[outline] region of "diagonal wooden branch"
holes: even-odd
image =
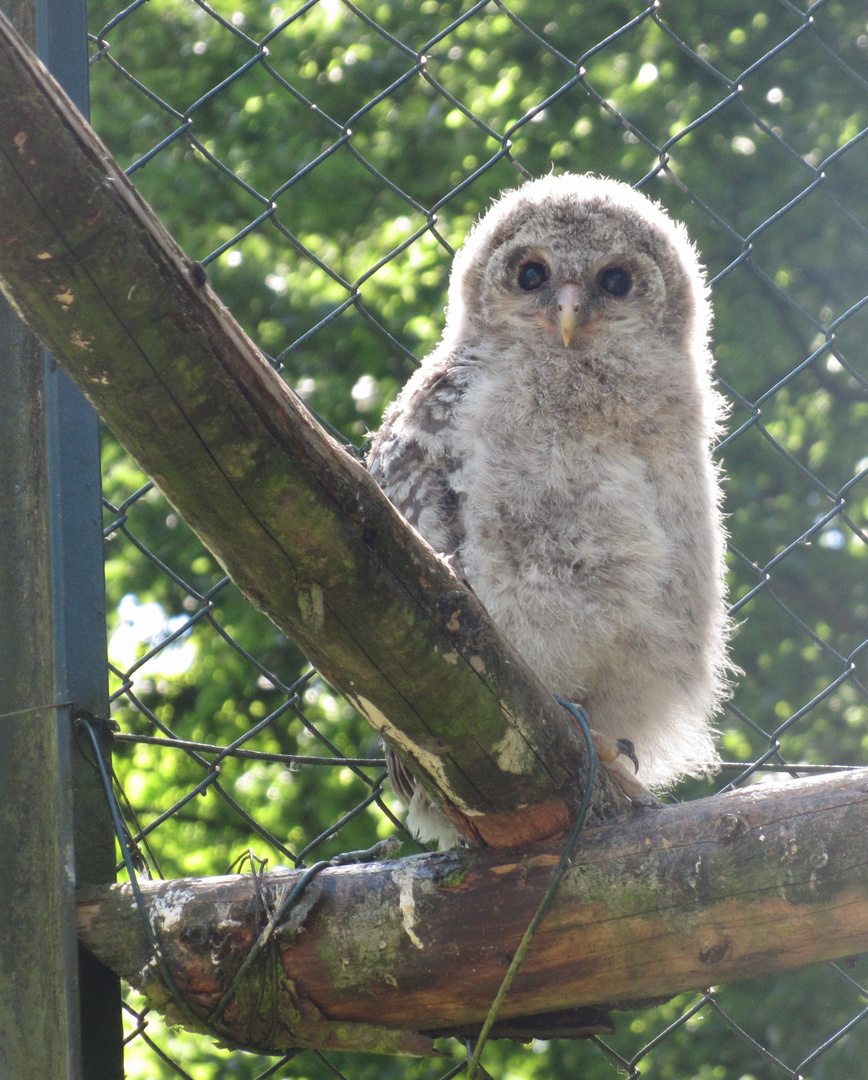
[[[503,1009],[501,1035],[555,1037],[577,1023],[591,1029],[606,1010],[584,1011],[594,1004],[624,1008],[689,990],[860,953],[868,947],[868,769],[852,773],[753,788],[637,815],[582,833],[578,849]],[[417,1053],[425,1051],[413,1032],[476,1032],[558,859],[558,849],[546,844],[530,852],[450,852],[377,864],[327,869],[304,890],[276,933],[276,944],[238,987],[213,1032],[250,1048],[280,1052],[291,1046],[326,1045]],[[268,874],[257,891],[251,876],[142,883],[148,913],[176,987],[200,1021],[212,1011],[231,982],[271,909],[300,877],[301,871]],[[128,884],[81,891],[78,908],[82,939],[100,958],[184,1024],[158,974]]]
[[[532,841],[562,831],[580,803],[586,754],[581,734],[491,625],[479,603],[388,503],[363,468],[315,423],[213,294],[200,267],[185,257],[60,89],[4,20],[0,19],[0,282],[6,295],[253,603],[296,641],[324,675],[408,761],[468,839],[493,847]],[[592,820],[624,808],[624,800],[605,776],[595,792]]]

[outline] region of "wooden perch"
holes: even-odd
[[[852,773],[747,789],[634,816],[581,833],[579,847],[500,1015],[522,1034],[551,1033],[552,1014],[600,1003],[621,1007],[733,980],[861,953],[868,947],[868,769]],[[328,869],[311,882],[222,1015],[215,1034],[243,1046],[279,1052],[297,1044],[421,1052],[415,1033],[478,1028],[557,862],[557,849],[547,845],[530,853],[454,851],[376,864]],[[197,1017],[211,1013],[273,910],[302,873],[279,872],[264,877],[259,899],[251,876],[141,883],[150,917],[176,987]],[[161,981],[128,884],[83,891],[77,904],[82,941],[106,963],[184,1024]]]
[[[389,504],[365,470],[317,425],[216,298],[199,266],[185,257],[67,98],[5,20],[0,19],[0,273],[2,289],[112,429],[252,601],[300,645],[319,670],[407,760],[471,842],[495,847],[530,842],[563,831],[581,801],[586,753],[580,732],[491,625],[479,602]],[[590,820],[600,820],[626,804],[605,776],[596,793]]]

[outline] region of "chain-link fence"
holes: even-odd
[[[451,253],[494,194],[547,170],[594,171],[633,182],[686,222],[705,259],[714,294],[716,370],[733,407],[721,452],[726,466],[736,661],[744,672],[720,726],[726,767],[714,783],[685,784],[678,797],[864,763],[868,738],[865,647],[868,642],[868,450],[868,183],[868,24],[860,1],[697,5],[687,2],[419,2],[274,4],[141,0],[119,10],[91,1],[93,124],[188,253],[207,267],[217,292],[294,389],[359,456],[384,406],[438,335]],[[219,873],[246,865],[297,866],[369,845],[402,828],[376,737],[307,665],[295,646],[250,608],[213,559],[109,436],[104,449],[112,715],[120,724],[115,765],[132,856],[139,872],[168,877]],[[759,979],[618,1016],[614,1035],[582,1043],[491,1044],[484,1061],[492,1077],[640,1075],[665,1078],[862,1077],[868,1048],[865,960]],[[307,1051],[280,1061],[217,1049],[207,1039],[170,1031],[131,995],[126,1065],[130,1077],[447,1077],[465,1068],[463,1046],[446,1065]]]

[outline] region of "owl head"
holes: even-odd
[[[660,206],[622,182],[592,176],[568,174],[538,179],[502,196],[474,227],[455,259],[449,290],[448,331],[465,341],[479,334],[485,339],[520,340],[573,354],[599,347],[617,348],[618,339],[654,335],[682,351],[693,338],[704,352],[710,317],[702,270],[683,226],[673,221]]]

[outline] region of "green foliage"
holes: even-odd
[[[868,291],[868,165],[865,12],[856,0],[832,0],[816,7],[812,27],[788,4],[667,0],[658,14],[638,0],[518,0],[479,9],[455,1],[384,0],[354,8],[332,0],[304,6],[216,0],[210,8],[181,0],[149,0],[105,33],[111,56],[92,68],[94,125],[191,258],[203,260],[221,298],[311,407],[358,445],[441,328],[450,253],[494,195],[527,175],[554,170],[595,171],[638,183],[688,224],[714,282],[716,365],[733,403],[724,453],[732,541],[731,594],[738,607],[736,709],[721,720],[724,756],[749,764],[768,750],[776,734],[787,762],[862,764],[868,751],[866,541],[866,452]],[[184,739],[228,745],[287,702],[286,690],[306,668],[299,653],[227,583],[219,566],[155,490],[132,500],[106,551],[111,643],[117,668],[115,715],[124,730],[153,735],[157,722]],[[218,782],[227,799],[209,787],[153,831],[152,858],[165,876],[220,873],[250,847],[274,864],[286,862],[368,795],[380,769],[318,768],[226,758]],[[761,1045],[793,1067],[861,1009],[860,998],[829,968],[723,989],[715,1000]],[[784,1074],[707,1005],[637,1062],[642,1075],[662,1080],[763,1080]],[[289,708],[244,745],[271,754],[331,754],[315,731],[348,756],[379,756],[376,738],[350,709],[315,679],[299,687],[301,714]],[[116,766],[142,825],[155,820],[208,775],[207,756],[123,743]],[[496,1077],[614,1076],[613,1063],[593,1044],[550,1043],[526,1049],[492,1044],[484,1061]],[[191,1035],[165,1034],[159,1044],[194,1078],[258,1075],[267,1063],[215,1050]],[[699,1000],[687,995],[656,1008],[619,1016],[611,1047],[628,1060]],[[312,859],[367,845],[394,828],[375,803],[314,849]],[[858,1028],[813,1062],[805,1076],[856,1078],[864,1069],[866,1031]],[[347,1077],[434,1078],[447,1066],[334,1055]],[[108,435],[105,442],[106,497],[120,508],[146,481]],[[127,1051],[130,1077],[175,1075],[135,1042]],[[334,1075],[318,1056],[305,1053],[279,1075],[316,1078]],[[91,3],[92,30],[117,12],[101,0]],[[232,804],[242,806],[275,840],[255,833]],[[158,642],[195,620],[178,643],[160,650]],[[159,103],[126,80],[122,68],[146,85]]]

